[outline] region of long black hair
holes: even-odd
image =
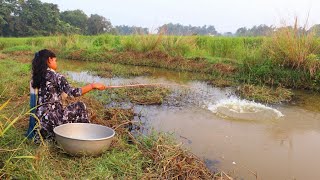
[[[35,88],[39,88],[44,85],[45,85],[46,81],[47,68],[48,68],[47,62],[50,56],[52,58],[57,56],[51,51],[46,49],[44,49],[37,52],[36,51],[35,56],[32,62],[32,82],[33,80],[32,87]]]

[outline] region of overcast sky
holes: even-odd
[[[131,25],[147,27],[154,31],[160,25],[171,22],[186,25],[190,24],[195,26],[210,25],[214,25],[218,32],[234,32],[240,27],[250,27],[261,24],[274,25],[279,25],[282,20],[285,20],[288,24],[293,22],[293,16],[298,16],[300,20],[304,22],[309,12],[309,25],[316,24],[320,24],[320,0],[72,0],[42,0],[42,2],[50,2],[58,5],[61,11],[80,9],[84,11],[87,15],[94,14],[102,15],[111,21],[113,25]]]

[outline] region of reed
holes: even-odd
[[[293,26],[289,26],[285,25],[283,27],[278,29],[272,34],[271,38],[266,40],[264,46],[264,50],[267,56],[276,64],[287,67],[297,70],[302,70],[309,71],[310,75],[314,76],[319,69],[319,58],[318,56],[320,52],[320,42],[316,36],[316,31],[308,31],[307,23],[308,21],[307,19],[306,22],[303,26],[300,26],[299,22],[297,17],[295,17]]]
[[[4,155],[5,159],[1,158],[0,161],[0,179],[3,179],[10,178],[10,172],[9,174],[10,169],[15,168],[18,166],[17,164],[20,159],[36,159],[36,156],[30,155],[18,155],[19,151],[21,151],[21,146],[23,145],[27,138],[23,138],[20,142],[16,147],[9,149],[0,149],[0,153]],[[8,100],[0,106],[0,114],[2,118],[0,120],[0,140],[4,142],[4,136],[6,136],[7,135],[9,130],[13,128],[14,128],[14,124],[18,122],[18,120],[21,120],[23,116],[31,115],[29,114],[31,113],[27,112],[16,117],[12,119],[12,118],[8,117],[4,114],[3,114],[2,110],[7,107],[10,101],[11,100]]]

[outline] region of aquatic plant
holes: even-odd
[[[250,100],[252,100],[265,103],[274,103],[287,102],[291,101],[291,100],[293,96],[293,92],[290,90],[282,87],[272,88],[265,86],[257,86],[245,84],[240,86],[237,89],[237,94],[238,94],[243,98]]]

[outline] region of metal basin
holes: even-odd
[[[108,149],[115,134],[114,130],[108,127],[100,125],[87,123],[67,123],[69,124],[64,124],[54,128],[53,132],[54,130],[56,140],[68,154],[75,155],[98,155],[102,153]]]

